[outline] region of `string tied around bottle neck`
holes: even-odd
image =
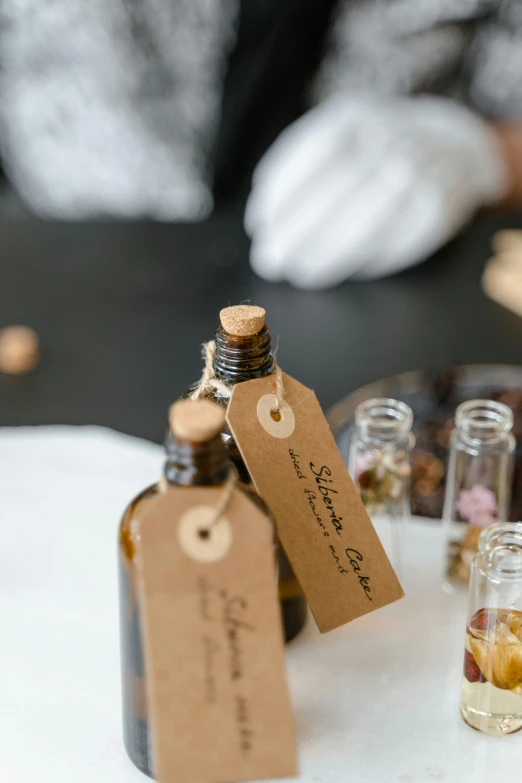
[[[236,470],[232,465],[229,474],[223,487],[220,499],[214,510],[212,517],[206,525],[204,531],[208,534],[217,525],[224,514],[228,506],[232,496],[238,476]]]
[[[232,394],[232,388],[215,376],[214,366],[214,362],[216,354],[216,342],[213,340],[203,344],[202,349],[202,354],[204,362],[204,367],[200,381],[190,396],[192,400],[197,400],[214,390],[219,392],[224,398],[230,398]],[[273,373],[275,384],[275,391],[276,401],[272,411],[276,413],[280,412],[284,398],[284,386],[282,370],[276,362],[275,353],[272,353],[273,365]]]
[[[197,400],[214,390],[219,391],[225,398],[230,398],[232,394],[232,388],[216,377],[214,370],[214,362],[216,354],[216,342],[213,340],[202,344],[202,355],[204,362],[204,369],[199,383],[190,396],[192,400]]]

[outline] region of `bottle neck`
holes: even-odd
[[[169,484],[188,486],[213,486],[223,484],[228,476],[230,466],[227,449],[220,435],[207,442],[199,443],[178,439],[169,433],[166,442],[167,459],[164,469],[164,473]]]
[[[482,569],[499,578],[522,579],[522,523],[498,523],[484,529],[479,540],[479,550]]]
[[[510,433],[513,426],[513,412],[505,405],[496,401],[486,400],[472,400],[460,405],[457,409],[455,419],[455,429],[454,440],[460,441],[465,447],[474,450],[478,450],[482,447],[498,445],[504,443],[509,446],[510,440]]]
[[[367,447],[391,450],[395,447],[406,448],[411,438],[411,431],[413,420],[413,414],[410,408],[406,404],[396,400],[384,398],[365,401],[358,406],[355,413],[355,424],[359,441]]]
[[[217,378],[231,385],[263,377],[273,372],[273,360],[271,352],[271,338],[266,326],[257,334],[245,337],[239,337],[226,333],[221,326],[215,336],[216,350],[214,365],[214,371]]]

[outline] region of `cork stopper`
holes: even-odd
[[[34,330],[26,326],[11,326],[0,330],[0,371],[12,375],[19,375],[27,373],[33,370],[39,362],[39,343],[38,336]]]
[[[198,443],[202,443],[210,440],[220,433],[225,423],[225,411],[223,407],[207,399],[192,400],[186,399],[178,402],[171,406],[169,413],[169,421],[172,434],[179,439]]]
[[[222,309],[220,313],[220,319],[222,327],[228,334],[239,337],[253,336],[259,333],[265,325],[265,311],[262,307],[247,305],[241,305],[237,306],[233,306]]]

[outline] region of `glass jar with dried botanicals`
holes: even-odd
[[[153,776],[150,728],[147,703],[147,685],[145,668],[136,556],[137,519],[141,517],[165,486],[183,487],[188,492],[197,487],[218,487],[224,485],[230,474],[231,467],[227,450],[220,434],[225,423],[223,408],[208,400],[195,402],[184,400],[173,405],[170,412],[170,430],[165,444],[167,457],[161,481],[145,490],[132,501],[124,512],[119,531],[120,628],[124,743],[130,759],[144,773]],[[237,481],[237,489],[245,494],[269,517],[266,506],[252,488]]]
[[[270,335],[265,322],[265,310],[260,307],[248,305],[226,307],[220,313],[220,325],[216,333],[211,355],[207,344],[206,362],[211,361],[211,379],[206,381],[207,366],[202,380],[189,389],[186,396],[202,396],[213,400],[226,408],[230,401],[231,390],[235,384],[265,377],[274,373],[274,361]],[[290,641],[301,631],[305,624],[308,610],[304,594],[280,543],[278,549],[278,586],[286,642]],[[234,465],[242,482],[251,484],[250,475],[226,423],[222,431],[222,436],[226,443],[230,459]]]
[[[478,542],[479,552],[471,563],[467,631],[466,636],[461,708],[462,718],[473,728],[495,736],[513,733],[522,729],[522,523],[493,524],[482,532]]]
[[[387,519],[392,564],[400,577],[402,569],[402,552],[405,521],[410,517],[410,478],[411,474],[410,455],[416,441],[411,430],[413,422],[413,413],[405,403],[396,400],[383,398],[369,400],[360,404],[356,409],[354,427],[351,437],[349,455],[349,471],[371,516],[382,516]]]
[[[455,417],[455,426],[451,436],[443,516],[447,529],[448,540],[445,590],[468,585],[471,562],[478,550],[478,540],[483,529],[497,522],[505,522],[510,504],[515,440],[512,433],[513,421],[512,411],[504,404],[489,400],[472,400],[459,405]]]

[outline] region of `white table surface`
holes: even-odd
[[[161,447],[98,428],[45,427],[0,431],[0,781],[9,783],[145,783],[146,779],[126,758],[121,739],[116,558],[116,528],[123,507],[133,494],[157,477],[162,460]],[[442,537],[439,525],[415,520],[409,528],[404,600],[322,637],[311,619],[306,631],[287,648],[288,671],[298,731],[301,777],[307,783],[477,783],[515,781],[521,777],[522,734],[498,739],[482,736],[464,725],[458,714],[464,638],[465,597],[448,597],[440,588]]]

